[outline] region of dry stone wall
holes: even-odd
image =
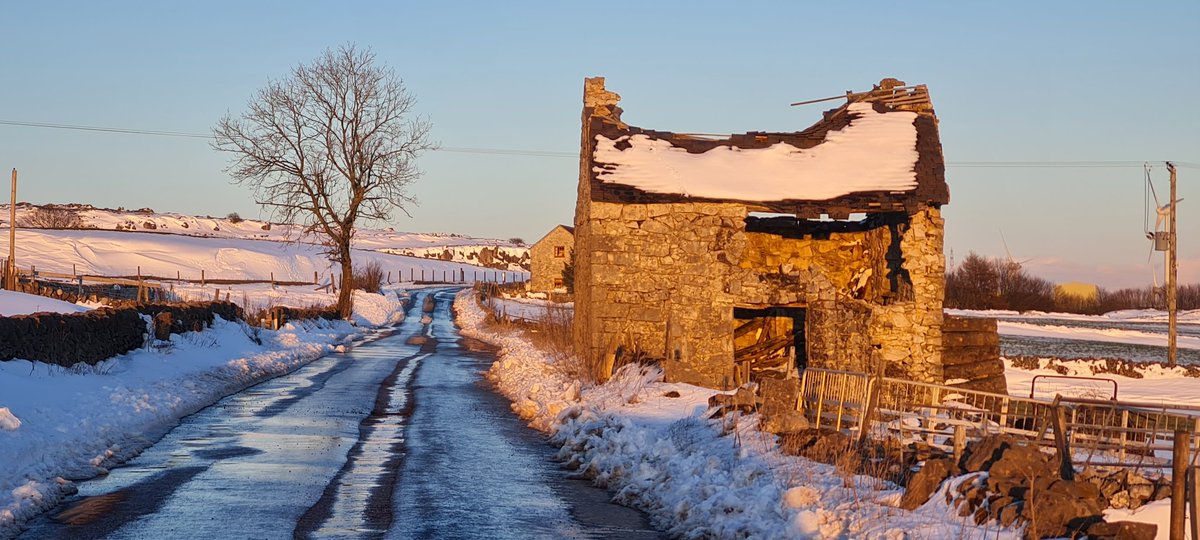
[[[68,367],[80,362],[94,364],[111,357],[142,347],[148,335],[153,335],[159,339],[167,339],[170,334],[198,330],[209,327],[217,315],[232,321],[242,317],[241,308],[230,302],[203,302],[205,303],[139,305],[135,307],[105,308],[74,314],[42,313],[11,317],[0,317],[0,361],[18,359],[39,361]],[[151,319],[153,323],[147,323],[143,315]]]
[[[44,362],[68,367],[80,362],[94,364],[105,359],[143,346],[149,326],[135,309],[101,309],[75,314],[39,313],[22,316],[0,318],[0,360],[24,359]]]

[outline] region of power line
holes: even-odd
[[[1127,161],[948,161],[945,166],[960,168],[1132,168],[1145,166],[1147,161]],[[8,120],[0,120],[0,125],[72,130],[94,132],[189,138],[211,139],[213,135],[199,133],[110,127]],[[444,152],[489,155],[504,155],[578,159],[578,153],[562,151],[473,147],[440,147],[432,150]],[[1174,161],[1176,166],[1191,168],[1200,168],[1200,164]]]
[[[194,133],[123,128],[105,127],[64,124],[45,123],[37,122],[28,122],[5,120],[0,120],[0,124],[5,125],[59,129],[115,133],[148,135],[195,138],[211,138],[211,135]]]
[[[212,134],[153,130],[80,125],[4,120],[0,120],[0,125],[4,125],[97,132],[127,134],[191,138],[212,139]],[[433,150],[446,152],[500,155],[513,155],[543,157],[562,157],[577,158],[579,154],[571,152],[533,150],[487,148],[454,147],[440,147]]]
[[[970,168],[1138,168],[1143,167],[1146,161],[951,161],[946,163],[947,166]]]
[[[458,147],[438,147],[433,150],[437,151],[463,153],[505,155],[515,155],[545,157],[555,157],[578,158],[578,153],[574,152],[527,150],[484,148]]]

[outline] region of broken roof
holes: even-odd
[[[752,132],[715,140],[624,125],[616,105],[585,108],[585,118],[590,118],[590,175],[592,200],[608,202],[681,202],[690,201],[743,202],[756,209],[815,217],[824,214],[840,218],[852,212],[912,211],[922,205],[940,206],[949,200],[936,121],[924,86],[906,87],[899,84],[847,96],[847,103],[826,113],[821,121],[802,131],[787,133]]]

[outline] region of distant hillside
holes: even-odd
[[[295,240],[301,231],[298,226],[241,218],[234,213],[225,217],[195,216],[166,212],[157,212],[148,208],[134,210],[98,208],[87,204],[37,205],[18,202],[16,220],[18,228],[49,229],[113,230],[179,235],[195,237],[275,241],[282,242]],[[512,271],[529,270],[528,248],[506,240],[479,238],[443,233],[405,233],[387,229],[359,229],[354,242],[357,249],[418,257]],[[9,205],[0,205],[0,226],[8,227]],[[301,238],[302,243],[314,243],[314,238]]]

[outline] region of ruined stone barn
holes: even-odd
[[[529,290],[533,292],[550,292],[565,288],[563,271],[572,259],[574,247],[574,227],[563,225],[558,225],[530,247],[530,273]]]
[[[580,172],[575,220],[575,347],[603,376],[616,365],[635,357],[660,360],[669,380],[724,388],[758,375],[784,376],[807,366],[871,372],[931,382],[944,382],[942,347],[944,272],[942,206],[950,201],[937,122],[926,88],[888,79],[866,92],[847,93],[845,104],[825,112],[819,122],[797,133],[752,132],[724,137],[702,136],[638,128],[624,123],[618,95],[605,89],[603,78],[585,79]]]

